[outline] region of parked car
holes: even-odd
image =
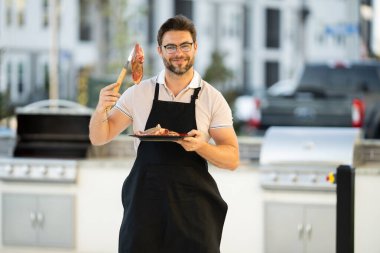
[[[293,79],[284,79],[286,80],[281,80],[277,82],[268,88],[267,93],[270,96],[288,96],[294,93],[297,84],[295,80]]]
[[[251,113],[252,117],[244,122],[246,126],[256,130],[265,130],[271,126],[315,126],[338,127],[354,127],[363,128],[364,138],[380,138],[380,62],[376,61],[362,61],[358,62],[350,62],[330,64],[328,63],[309,63],[305,64],[300,72],[299,77],[294,79],[294,83],[288,82],[289,90],[282,93],[267,92],[265,96],[259,97],[252,96],[252,103],[256,105]],[[284,85],[280,83],[279,86]]]

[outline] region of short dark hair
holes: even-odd
[[[165,23],[163,23],[158,32],[157,37],[157,41],[159,46],[163,45],[162,44],[162,39],[165,33],[169,31],[186,31],[190,32],[191,36],[192,36],[193,42],[196,42],[196,30],[194,24],[190,19],[183,15],[177,15],[173,17],[168,19]]]

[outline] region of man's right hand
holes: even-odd
[[[105,87],[100,90],[98,105],[97,104],[96,111],[99,113],[103,113],[108,109],[109,109],[116,104],[117,101],[120,97],[120,93],[119,93],[113,89],[118,86],[118,83],[114,83]]]

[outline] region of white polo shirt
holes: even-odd
[[[159,91],[159,100],[164,101],[180,102],[189,104],[195,88],[201,87],[196,104],[196,121],[198,130],[202,131],[206,136],[206,141],[210,140],[209,130],[213,128],[218,128],[233,127],[232,115],[230,107],[221,93],[208,83],[201,78],[198,72],[194,71],[194,75],[192,80],[186,88],[185,88],[175,97],[165,84],[165,70],[162,70],[157,76],[144,80],[137,85],[130,87],[122,94],[115,107],[133,120],[133,132],[145,130],[145,126],[149,116],[152,106],[154,97],[156,82],[160,84]],[[140,142],[136,141],[135,146],[136,148]]]

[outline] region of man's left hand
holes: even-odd
[[[192,130],[186,134],[188,134],[188,137],[186,137],[180,140],[176,141],[178,143],[187,151],[195,151],[199,149],[205,145],[206,143],[205,139],[205,135],[200,131],[196,130]]]

